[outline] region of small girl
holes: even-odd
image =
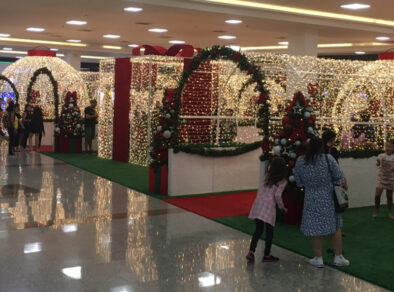
[[[255,258],[254,254],[258,241],[264,230],[264,223],[266,227],[266,235],[264,256],[262,260],[264,262],[274,262],[280,259],[271,255],[271,248],[273,236],[273,230],[276,218],[276,203],[283,212],[287,212],[282,200],[281,195],[287,183],[287,174],[288,172],[285,160],[282,158],[274,158],[271,162],[270,166],[262,184],[258,190],[257,196],[250,211],[249,218],[255,221],[256,227],[250,245],[250,250],[246,257],[249,262],[254,262]]]
[[[380,167],[377,178],[377,182],[375,196],[375,211],[372,218],[376,218],[378,216],[380,207],[380,199],[384,189],[386,190],[387,202],[388,214],[389,218],[394,219],[392,212],[393,193],[394,185],[394,156],[393,152],[394,146],[394,141],[393,140],[385,142],[385,153],[379,154],[377,161],[377,166]]]

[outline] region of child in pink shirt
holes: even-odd
[[[264,255],[262,262],[274,262],[280,259],[271,255],[271,248],[273,236],[273,230],[276,218],[276,203],[283,212],[287,212],[282,200],[281,195],[287,183],[287,175],[288,171],[285,160],[282,158],[274,158],[271,162],[270,166],[262,184],[258,190],[257,196],[250,211],[249,218],[255,221],[256,227],[251,241],[249,254],[246,257],[249,262],[254,262],[255,258],[254,254],[258,241],[264,230],[264,224],[266,227],[266,235]]]

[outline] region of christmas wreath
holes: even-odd
[[[55,110],[54,114],[55,118],[55,121],[57,121],[59,117],[58,109],[59,105],[58,84],[56,80],[54,78],[51,72],[48,68],[44,67],[39,69],[34,72],[28,85],[27,93],[27,97],[26,99],[28,103],[32,101],[33,98],[34,100],[34,96],[33,96],[36,91],[33,90],[34,83],[35,83],[38,77],[38,76],[42,74],[47,75],[50,80],[53,89],[54,99]]]
[[[15,103],[18,103],[19,99],[19,93],[16,88],[13,82],[5,76],[4,75],[0,75],[0,80],[4,81],[9,84],[13,91],[15,96]]]
[[[179,127],[180,123],[179,118],[182,105],[181,100],[183,89],[193,72],[197,70],[202,62],[212,60],[229,60],[235,62],[240,71],[244,72],[252,76],[247,85],[256,84],[255,89],[259,94],[256,100],[258,107],[258,126],[262,131],[263,139],[261,146],[263,153],[260,159],[265,160],[269,158],[270,145],[269,138],[269,105],[268,101],[269,97],[265,84],[265,77],[258,66],[248,60],[245,55],[224,46],[212,46],[214,47],[204,49],[196,56],[192,59],[189,66],[185,68],[176,89],[166,89],[163,100],[163,104],[160,112],[159,125],[155,131],[153,143],[150,153],[151,161],[151,166],[167,165],[168,157],[168,148],[174,148],[178,145]]]

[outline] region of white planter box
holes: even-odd
[[[42,141],[41,145],[44,146],[53,146],[54,148],[54,122],[44,122],[45,136],[42,137]],[[93,140],[92,145],[92,149],[93,151],[97,151],[98,147],[97,138]],[[83,137],[82,142],[82,146],[84,150],[85,140]],[[33,146],[35,142],[33,137]],[[96,129],[96,134],[97,132],[97,127]]]
[[[206,157],[199,155],[181,152],[174,154],[172,149],[169,150],[168,186],[169,195],[172,196],[229,191],[238,190],[257,189],[260,173],[260,164],[259,157],[261,154],[261,149],[259,148],[250,152],[236,156],[220,157]]]
[[[191,194],[196,194],[220,192],[251,189],[257,189],[259,183],[261,183],[265,170],[265,163],[258,160],[261,153],[261,148],[247,153],[235,156],[223,157],[206,157],[198,155],[181,152],[174,154],[171,148],[169,154],[168,185],[170,196],[175,196]],[[376,157],[358,159],[348,158],[341,158],[339,161],[341,167],[344,172],[348,182],[350,201],[350,207],[356,207],[373,206],[377,174]],[[382,204],[386,203],[385,193],[382,197]]]
[[[373,157],[369,158],[361,158],[357,159],[349,158],[340,158],[339,163],[341,167],[345,174],[348,183],[349,191],[349,203],[352,208],[356,207],[373,206],[374,204],[374,197],[376,185],[376,181],[378,170],[376,165],[376,161],[377,157]],[[382,196],[381,204],[386,204],[386,195],[385,192]]]

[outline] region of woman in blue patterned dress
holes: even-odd
[[[335,209],[333,195],[333,184],[338,185],[342,185],[347,188],[344,179],[344,174],[335,160],[330,154],[323,154],[323,144],[320,138],[315,137],[310,140],[306,154],[299,157],[296,163],[294,171],[294,177],[298,186],[305,188],[305,195],[303,212],[301,230],[305,235],[311,237],[311,241],[315,257],[309,261],[313,266],[321,268],[324,267],[322,255],[323,243],[324,236],[329,236],[335,253],[334,265],[341,266],[349,266],[349,261],[344,258],[342,254],[342,232],[341,234],[342,220],[341,215],[337,216]]]

